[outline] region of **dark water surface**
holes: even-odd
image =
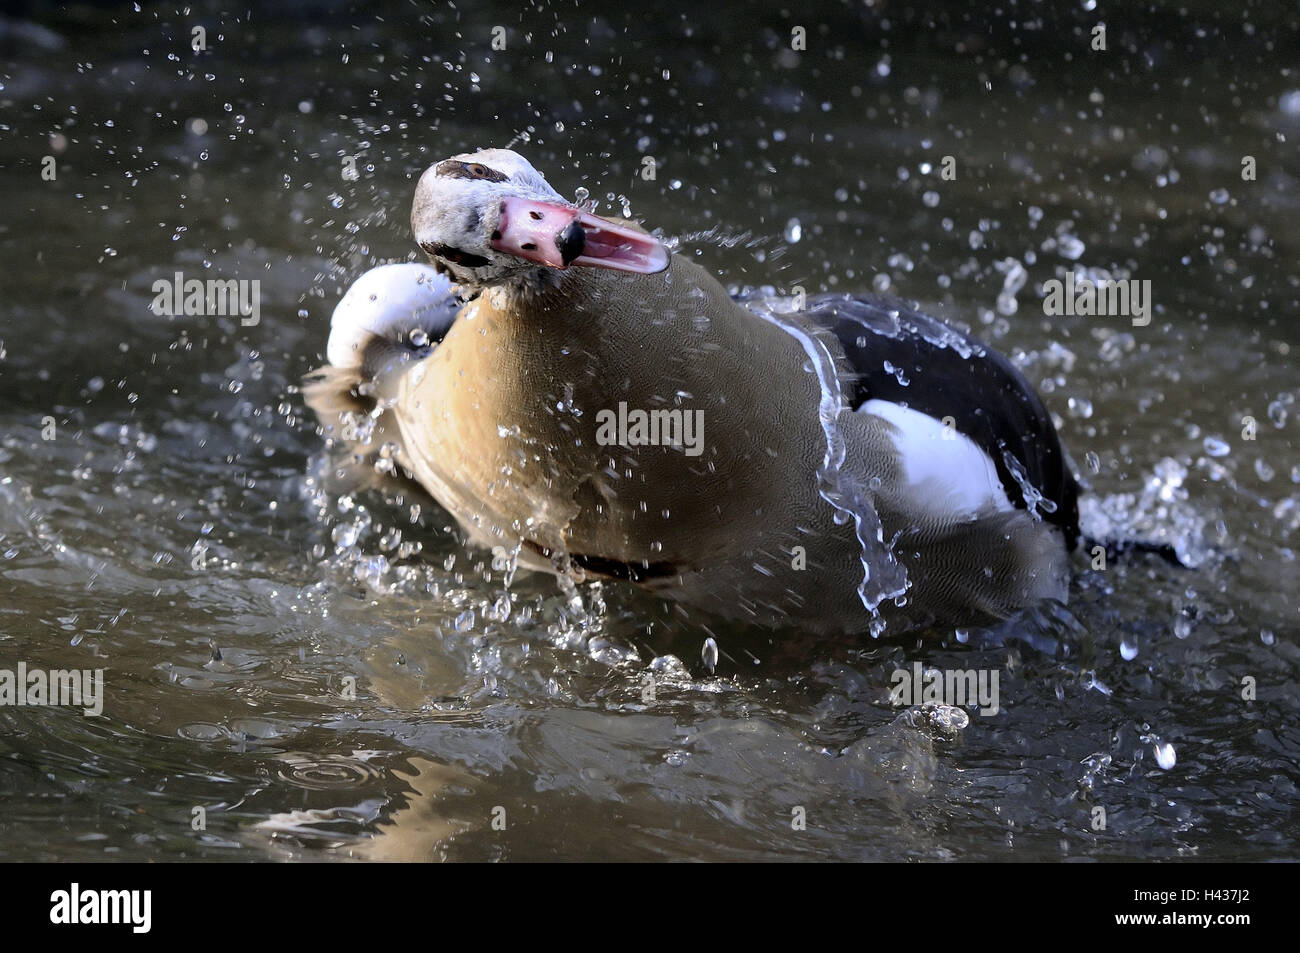
[[[1091,4],[1021,4],[1000,15],[939,4],[914,12],[885,3],[784,14],[728,3],[599,15],[567,3],[495,13],[484,5],[288,4],[273,16],[151,4],[0,20],[0,668],[104,668],[103,716],[69,708],[0,707],[0,856],[5,859],[380,858],[1294,859],[1298,856],[1300,531],[1300,323],[1300,58],[1294,5],[1156,7],[1109,21],[1107,52],[1090,51]],[[732,285],[896,293],[970,328],[1019,362],[1051,407],[1095,502],[1089,514],[1168,541],[1194,569],[1139,555],[1097,570],[1080,554],[1070,607],[1030,612],[993,630],[824,642],[676,622],[651,598],[614,585],[585,590],[577,613],[548,578],[507,575],[488,555],[463,548],[436,509],[323,486],[323,444],[293,385],[322,360],[331,310],[348,283],[374,263],[415,258],[407,221],[415,177],[435,159],[469,148],[514,144],[566,195],[583,186],[607,208],[630,207]],[[915,663],[1000,674],[1001,713],[965,725],[889,704],[891,673]],[[1156,309],[1146,327],[1122,317],[1045,317],[1040,286],[1070,269],[1150,280]],[[260,320],[151,314],[152,282],[175,274],[260,280]],[[715,676],[699,660],[710,632],[723,653]],[[807,51],[790,50],[792,26],[806,27]],[[506,27],[506,51],[490,49],[495,25]],[[200,24],[209,50],[189,48]]]

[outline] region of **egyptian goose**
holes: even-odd
[[[804,304],[733,300],[713,276],[633,223],[607,219],[562,198],[522,156],[497,148],[440,160],[419,179],[412,211],[413,236],[432,264],[391,266],[363,275],[334,314],[326,368],[306,389],[309,401],[336,438],[345,408],[366,409],[381,433],[367,432],[369,453],[383,440],[395,465],[452,513],[474,543],[519,551],[521,564],[557,573],[628,580],[692,607],[744,622],[830,633],[989,622],[1042,600],[1067,598],[1069,554],[1078,540],[1078,489],[1048,411],[1009,360],[964,333],[896,301],[836,294],[809,296]]]

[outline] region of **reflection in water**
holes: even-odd
[[[302,849],[326,849],[349,857],[379,861],[407,861],[422,862],[445,859],[446,844],[451,838],[473,826],[463,819],[447,817],[439,799],[450,791],[467,798],[475,792],[475,779],[461,769],[412,757],[413,774],[394,769],[393,778],[410,786],[395,802],[365,801],[359,804],[320,809],[296,810],[272,815],[254,825],[256,833],[272,838],[276,848],[297,859],[303,856]]]

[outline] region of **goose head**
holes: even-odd
[[[564,199],[526,159],[511,150],[491,149],[452,156],[436,163],[423,173],[417,186],[412,212],[412,229],[415,238],[435,267],[469,290],[505,285],[537,289],[554,283],[560,273],[572,267],[594,267],[639,274],[653,274],[668,267],[669,251],[659,240],[636,228],[602,218]]]

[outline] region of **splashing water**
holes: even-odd
[[[1106,541],[1121,540],[1138,540],[1148,544],[1169,546],[1183,566],[1194,569],[1204,566],[1216,554],[1215,541],[1208,539],[1207,518],[1190,504],[1184,483],[1188,472],[1186,467],[1168,456],[1158,462],[1140,494],[1123,493],[1105,496],[1085,495],[1080,501],[1080,525],[1089,538]]]
[[[863,579],[857,588],[858,597],[873,616],[872,635],[877,637],[883,629],[878,609],[882,602],[905,595],[908,583],[906,571],[883,538],[883,527],[865,488],[851,478],[842,470],[846,456],[846,447],[838,423],[838,415],[846,409],[839,376],[832,357],[822,341],[765,306],[752,306],[754,313],[796,339],[807,356],[819,383],[821,393],[818,412],[826,446],[822,464],[817,471],[819,495],[836,510],[837,522],[853,522],[860,546]]]

